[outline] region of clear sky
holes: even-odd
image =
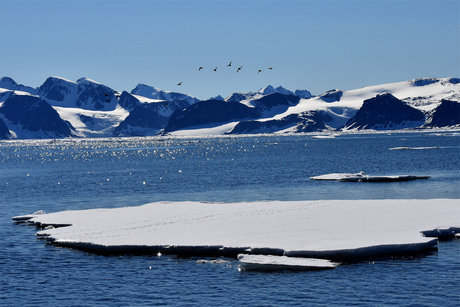
[[[0,0],[0,76],[9,76],[19,83],[35,87],[40,85],[50,76],[58,76],[75,81],[81,77],[88,77],[120,91],[131,91],[139,82],[166,90],[185,92],[203,100],[219,94],[225,97],[233,92],[255,91],[269,84],[276,86],[281,85],[291,90],[306,89],[317,95],[333,88],[347,90],[376,84],[396,82],[422,77],[460,77],[460,0],[278,0],[205,1],[191,0],[144,1],[136,0],[42,0]],[[240,72],[235,72],[239,66],[243,66]],[[226,67],[231,60],[232,66]]]

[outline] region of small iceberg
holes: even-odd
[[[310,177],[310,179],[315,180],[337,181],[348,182],[387,182],[406,181],[410,181],[420,179],[429,179],[431,176],[424,176],[404,175],[382,176],[371,176],[361,171],[362,172],[356,173],[334,173],[317,176]]]
[[[336,138],[336,135],[334,134],[329,134],[327,135],[316,135],[312,136],[312,138],[317,139],[332,139]]]
[[[318,270],[333,269],[340,264],[324,259],[308,258],[290,257],[284,256],[262,255],[239,254],[238,259],[240,263],[239,267],[239,271],[266,271],[289,270]]]

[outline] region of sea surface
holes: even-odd
[[[214,259],[180,258],[168,256],[102,256],[46,244],[34,237],[36,230],[33,226],[13,224],[10,217],[42,210],[49,212],[84,209],[135,206],[157,201],[180,201],[185,200],[219,202],[275,200],[362,199],[409,199],[460,198],[460,134],[455,132],[437,133],[411,133],[340,135],[334,138],[315,138],[310,135],[202,138],[145,138],[0,141],[0,250],[0,306],[199,306],[293,306],[460,306],[460,240],[439,243],[439,250],[422,257],[389,259],[380,261],[343,265],[333,270],[316,272],[239,272],[237,260],[229,259]],[[430,175],[431,179],[406,182],[380,183],[360,183],[312,181],[309,177],[330,173],[360,171],[373,175]]]

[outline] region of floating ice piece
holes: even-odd
[[[389,148],[389,150],[419,150],[434,149],[438,149],[441,147],[435,146],[431,147],[399,147]]]
[[[431,176],[420,176],[406,175],[384,176],[370,176],[363,172],[358,173],[336,173],[328,174],[317,176],[310,177],[310,179],[315,180],[341,181],[350,182],[384,182],[405,181],[410,181],[418,179],[429,179]]]
[[[42,210],[39,210],[33,213],[28,215],[18,216],[12,217],[12,220],[18,223],[24,223],[28,221],[34,217],[40,215],[46,214],[46,212]]]
[[[226,264],[230,263],[230,261],[223,259],[211,259],[213,260],[205,259],[200,259],[196,261],[196,263],[203,264],[209,263],[210,264]]]
[[[356,261],[365,258],[421,252],[434,248],[437,244],[437,238],[424,236],[422,231],[437,230],[441,224],[451,228],[450,234],[460,228],[459,199],[410,199],[392,200],[342,200],[271,202],[213,203],[182,202],[153,203],[137,207],[68,211],[34,216],[29,222],[42,227],[68,225],[72,226],[43,230],[36,233],[58,245],[86,250],[96,253],[109,254],[131,253],[138,254],[169,254],[210,257],[235,257],[239,254],[259,254],[295,257],[328,259],[335,261]]]
[[[259,255],[239,254],[238,259],[240,263],[239,271],[262,270],[317,270],[332,269],[338,266],[339,264],[325,259],[303,258],[282,256],[264,255]]]
[[[436,237],[440,239],[451,239],[456,237],[460,232],[460,227],[439,227],[437,228],[432,230],[422,231],[421,233],[426,237]]]
[[[332,134],[327,134],[329,135],[316,135],[312,136],[312,138],[319,139],[332,139],[336,138],[336,135]]]

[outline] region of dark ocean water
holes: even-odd
[[[361,306],[388,305],[411,306],[458,306],[460,278],[460,241],[440,242],[438,251],[420,258],[396,259],[340,266],[335,270],[318,272],[278,272],[272,273],[238,272],[236,260],[228,259],[223,263],[199,263],[193,258],[185,259],[163,256],[101,256],[45,244],[34,237],[35,229],[30,226],[12,224],[10,217],[42,210],[52,212],[67,210],[141,205],[149,202],[186,200],[227,202],[261,200],[373,199],[394,198],[460,198],[460,134],[409,133],[411,134],[346,135],[331,139],[315,139],[310,136],[279,136],[177,139],[144,138],[89,140],[0,142],[0,230],[3,235],[0,241],[0,306],[22,305],[73,306],[97,305],[102,306],[181,305],[240,305],[265,306],[276,305],[333,306],[356,305]],[[360,171],[375,175],[411,174],[433,176],[428,180],[387,183],[356,183],[311,181],[309,177],[328,173]],[[388,150],[396,147],[426,147],[422,149]]]

